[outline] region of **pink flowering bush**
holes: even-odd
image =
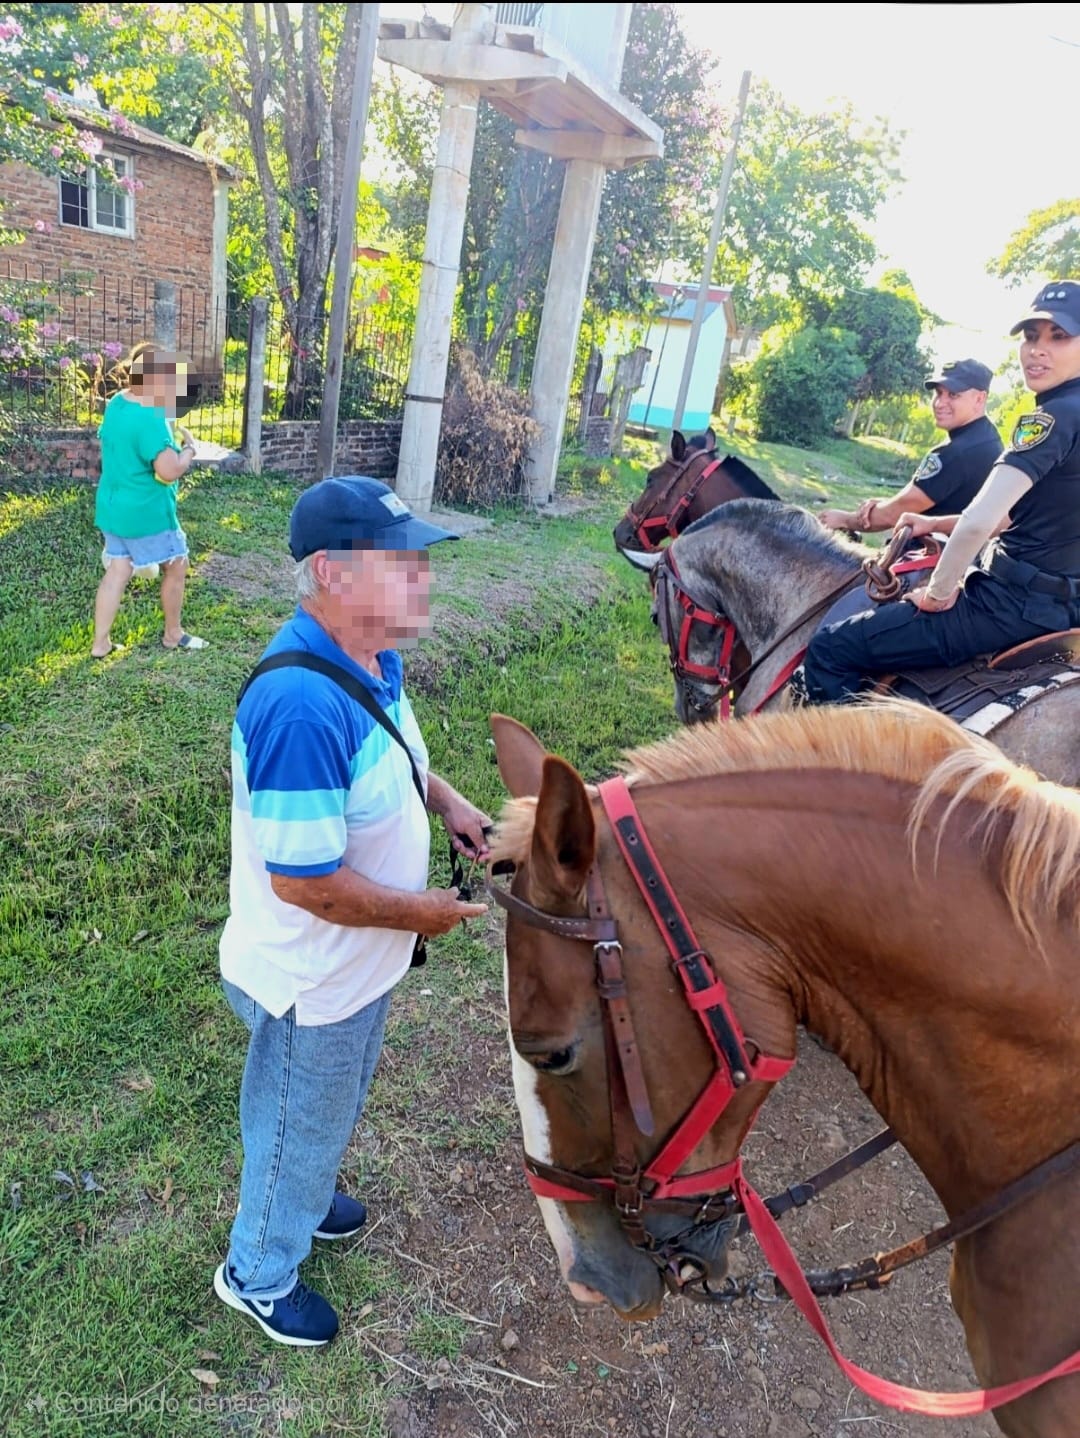
[[[7,425],[45,418],[53,422],[87,421],[92,417],[94,385],[106,366],[123,354],[125,347],[112,341],[91,352],[66,331],[62,318],[66,299],[87,292],[85,279],[77,276],[65,281],[60,292],[53,286],[40,282],[0,280],[0,412]]]

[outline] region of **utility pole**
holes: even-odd
[[[673,431],[682,425],[685,408],[717,250],[721,234],[737,149],[751,82],[751,71],[743,71],[736,114],[732,129],[731,142],[723,167],[701,281],[697,293],[687,348],[672,423]]]
[[[346,145],[335,253],[334,274],[326,352],[324,386],[317,445],[317,475],[321,479],[333,474],[345,339],[353,274],[353,251],[361,165],[378,31],[379,4],[365,3],[362,7],[351,96],[349,128]]]

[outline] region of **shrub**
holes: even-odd
[[[481,373],[475,357],[465,349],[455,355],[454,372],[444,404],[434,492],[436,502],[484,507],[520,498],[525,488],[525,460],[529,446],[540,434],[540,425],[530,417],[528,397]]]
[[[805,446],[831,434],[866,367],[858,356],[856,337],[847,331],[809,326],[801,329],[779,328],[767,333],[762,351],[752,365],[750,413],[761,439]]]

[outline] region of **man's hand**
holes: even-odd
[[[448,933],[459,923],[465,920],[478,917],[487,912],[487,904],[460,901],[457,896],[458,889],[430,889],[417,896],[417,902],[421,912],[417,931],[430,938]]]
[[[441,818],[448,832],[453,849],[471,859],[486,860],[490,853],[485,834],[492,826],[492,820],[455,790],[450,784],[435,774],[429,774],[428,791],[428,808]]]
[[[951,609],[957,601],[960,591],[956,590],[948,597],[944,599],[936,599],[928,593],[928,586],[924,585],[912,589],[904,597],[905,601],[912,604],[921,611],[930,613],[941,612]]]

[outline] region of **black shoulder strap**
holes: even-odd
[[[423,785],[412,752],[398,729],[366,686],[341,666],[314,653],[304,650],[290,650],[277,653],[261,661],[247,678],[239,693],[237,700],[238,705],[254,681],[264,673],[287,667],[299,667],[323,674],[337,685],[364,708],[404,751],[409,760],[414,785],[422,804],[426,807],[426,798]]]

